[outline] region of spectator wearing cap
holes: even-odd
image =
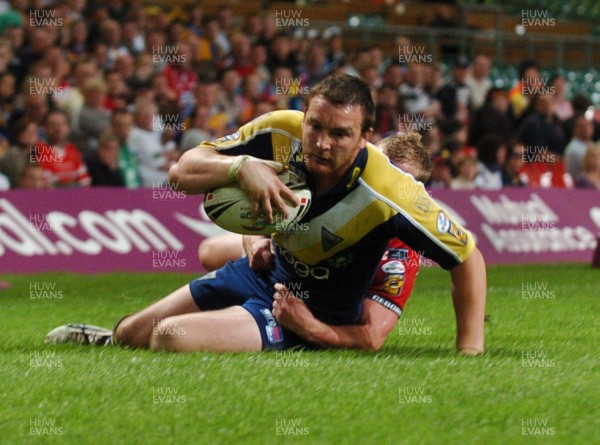
[[[444,85],[437,94],[437,99],[440,101],[442,114],[448,119],[457,119],[465,123],[469,117],[470,101],[470,90],[466,83],[468,72],[469,64],[466,58],[461,57],[457,61],[452,71],[452,76],[449,82]]]

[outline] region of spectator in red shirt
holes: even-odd
[[[166,59],[170,61],[169,65],[162,71],[167,79],[169,87],[177,93],[177,97],[180,105],[184,107],[192,102],[193,98],[193,88],[197,81],[197,75],[191,67],[192,57],[192,50],[190,45],[185,42],[178,42],[174,48],[174,54],[169,54],[163,55]]]
[[[46,141],[38,143],[36,146],[35,159],[49,175],[52,184],[61,187],[73,187],[86,186],[90,185],[91,180],[78,148],[68,140],[70,129],[68,117],[64,111],[53,111],[48,114],[45,127],[46,137]]]

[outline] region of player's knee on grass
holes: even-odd
[[[114,334],[117,343],[121,345],[136,348],[149,348],[149,338],[152,331],[152,323],[139,316],[139,314],[133,314],[122,320],[117,327]]]
[[[219,246],[217,241],[211,238],[208,238],[201,242],[198,249],[198,255],[201,266],[207,271],[215,270],[223,266],[223,262],[221,258],[218,254],[219,250]]]

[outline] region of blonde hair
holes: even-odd
[[[421,134],[414,132],[405,132],[391,135],[381,140],[376,144],[390,159],[393,163],[410,163],[417,169],[418,173],[416,179],[424,182],[429,178],[432,167],[432,163],[428,153],[421,140]]]

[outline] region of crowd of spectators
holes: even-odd
[[[202,141],[222,137],[263,113],[279,109],[302,109],[302,102],[310,87],[333,71],[357,75],[372,87],[377,119],[371,143],[397,131],[419,131],[434,163],[429,187],[497,189],[508,186],[551,187],[586,187],[600,189],[600,116],[586,97],[567,98],[568,82],[564,77],[542,78],[536,61],[526,60],[520,66],[520,81],[506,89],[494,87],[490,77],[492,59],[482,53],[471,59],[457,56],[447,77],[429,54],[414,63],[397,55],[388,57],[376,46],[357,48],[348,45],[337,27],[320,32],[279,26],[274,14],[258,13],[236,18],[228,6],[221,7],[215,15],[206,15],[200,5],[167,11],[142,5],[140,1],[108,0],[103,1],[67,0],[48,5],[44,0],[0,1],[0,190],[19,188],[82,187],[89,186],[154,187],[167,181],[167,171],[180,155]],[[419,53],[409,39],[398,37],[396,43],[404,56]]]

